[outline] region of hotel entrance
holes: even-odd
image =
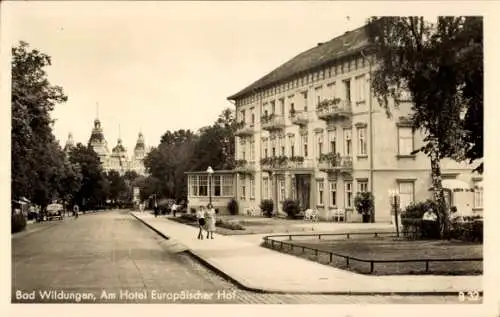
[[[292,177],[292,197],[298,201],[301,209],[304,210],[311,208],[311,174],[293,174]]]

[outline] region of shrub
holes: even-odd
[[[483,241],[483,221],[476,219],[476,220],[461,222],[453,223],[451,226],[450,235],[452,238],[464,241],[472,242],[476,241],[481,242]]]
[[[274,202],[270,199],[265,199],[263,200],[262,200],[259,207],[266,216],[271,217],[273,212],[274,206]]]
[[[229,201],[227,206],[228,210],[231,215],[235,215],[239,213],[238,212],[239,210],[237,201],[234,198]]]
[[[359,214],[366,215],[370,214],[373,209],[374,205],[374,198],[371,192],[358,192],[355,197],[354,202],[355,207]]]
[[[191,222],[192,221],[196,222],[197,220],[196,215],[194,214],[183,213],[185,214],[180,214],[182,215],[178,218]]]
[[[233,222],[225,221],[221,219],[217,219],[216,222],[216,226],[219,227],[232,230],[245,230],[245,229],[241,224],[237,222]]]
[[[190,210],[190,212],[191,214],[195,214],[196,213],[196,209],[191,207]]]
[[[25,230],[27,223],[25,218],[23,214],[21,213],[16,213],[11,216],[11,233],[16,233]]]
[[[404,211],[402,212],[401,217],[404,218],[422,219],[422,218],[424,214],[427,210],[432,209],[436,212],[438,210],[437,205],[432,199],[429,199],[423,202],[412,203],[406,207]]]
[[[289,218],[295,218],[296,216],[299,212],[300,211],[299,206],[299,202],[295,200],[291,199],[286,199],[283,203],[283,211],[287,214]]]

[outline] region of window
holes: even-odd
[[[368,181],[366,180],[358,180],[358,192],[368,192]]]
[[[285,199],[285,180],[284,178],[280,178],[279,181],[279,202],[283,202]]]
[[[199,196],[208,196],[208,176],[204,176],[200,175],[199,178],[199,191],[198,189]]]
[[[308,110],[308,95],[307,91],[306,91],[302,93],[304,102],[304,108],[303,108],[306,113]]]
[[[281,115],[285,115],[285,101],[283,98],[279,100],[280,102],[280,107]]]
[[[399,186],[400,204],[400,209],[403,210],[411,203],[414,201],[414,182],[412,181],[402,181],[397,185]]]
[[[365,90],[366,80],[365,75],[362,75],[355,78],[356,84],[356,100],[357,102],[361,102],[365,101]]]
[[[316,88],[315,89],[315,94],[317,103],[319,104],[321,101],[322,87],[318,87]]]
[[[483,188],[475,184],[474,193],[474,203],[473,208],[478,209],[482,209],[483,207]]]
[[[253,175],[251,176],[250,177],[250,199],[254,199],[255,197],[255,180]]]
[[[240,113],[241,118],[241,122],[245,122],[245,110],[241,110]]]
[[[337,153],[336,148],[336,141],[335,130],[329,130],[328,133],[329,148],[329,152],[333,153]]]
[[[319,158],[323,152],[323,137],[321,133],[319,133],[316,135],[317,141],[317,157]]]
[[[336,207],[337,205],[337,185],[336,181],[329,181],[330,199],[329,203],[331,207]]]
[[[255,115],[254,111],[255,113],[255,108],[251,108],[251,124],[254,125],[255,123]]]
[[[410,127],[398,127],[398,135],[399,141],[398,145],[399,155],[411,155],[414,149],[414,133],[412,128]]]
[[[308,157],[308,153],[307,134],[306,135],[302,135],[301,138],[303,149],[303,154],[304,158]]]
[[[352,101],[351,100],[351,81],[349,80],[344,80],[345,92],[345,100],[348,102]]]
[[[326,94],[327,98],[331,98],[331,99],[335,98],[335,83],[331,83],[327,85],[327,92]]]
[[[221,180],[222,176],[220,175],[216,175],[212,177],[213,191],[213,196],[221,196],[222,193],[221,188]]]
[[[344,147],[345,145],[344,151],[344,155],[347,156],[351,156],[352,152],[352,141],[351,137],[352,129],[348,128],[349,129],[344,129],[344,142],[345,140]]]
[[[268,199],[269,189],[269,179],[267,178],[263,178],[262,181],[262,193],[263,199]]]
[[[281,152],[280,153],[281,156],[285,156],[285,138],[284,136],[280,136],[279,139],[279,144]]]
[[[271,102],[271,113],[274,114],[276,113],[276,109],[275,102],[274,100],[272,101]]]
[[[240,184],[241,188],[240,191],[241,199],[244,200],[246,199],[246,182],[245,175],[240,175]]]
[[[352,208],[353,206],[353,197],[352,182],[346,182],[345,185],[345,208]]]
[[[318,205],[323,205],[324,203],[324,182],[323,180],[319,180],[317,184],[318,188],[318,199],[317,201]]]
[[[358,155],[363,155],[361,156],[367,155],[367,149],[366,130],[368,130],[364,127],[362,128],[358,128]]]
[[[255,141],[252,139],[250,142],[250,160],[255,160]]]
[[[295,155],[294,147],[295,143],[295,139],[293,135],[290,135],[288,141],[289,139],[289,152],[291,157],[294,157]]]
[[[234,196],[233,189],[233,176],[231,175],[223,175],[222,178],[222,193],[221,195],[226,197],[230,197]]]
[[[199,196],[199,182],[198,175],[190,175],[189,179],[190,181],[190,186],[191,196]]]

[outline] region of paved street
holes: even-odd
[[[292,304],[323,303],[327,304],[356,303],[458,303],[458,296],[352,296],[263,294],[239,290],[231,283],[220,277],[200,264],[172,242],[165,240],[134,218],[126,211],[108,211],[94,214],[83,215],[77,219],[67,218],[61,222],[56,222],[50,225],[42,224],[45,228],[28,233],[12,237],[12,302],[88,302],[123,303],[127,302],[144,303],[205,303]]]

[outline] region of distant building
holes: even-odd
[[[132,155],[129,159],[127,151],[122,142],[122,138],[118,138],[116,146],[110,152],[99,119],[95,119],[93,128],[88,143],[98,155],[104,170],[107,172],[113,170],[118,171],[122,175],[128,171],[134,171],[140,175],[146,175],[144,160],[149,150],[145,144],[144,138],[142,133],[138,133],[138,138]],[[73,135],[70,133],[64,149],[67,153],[74,145]]]

